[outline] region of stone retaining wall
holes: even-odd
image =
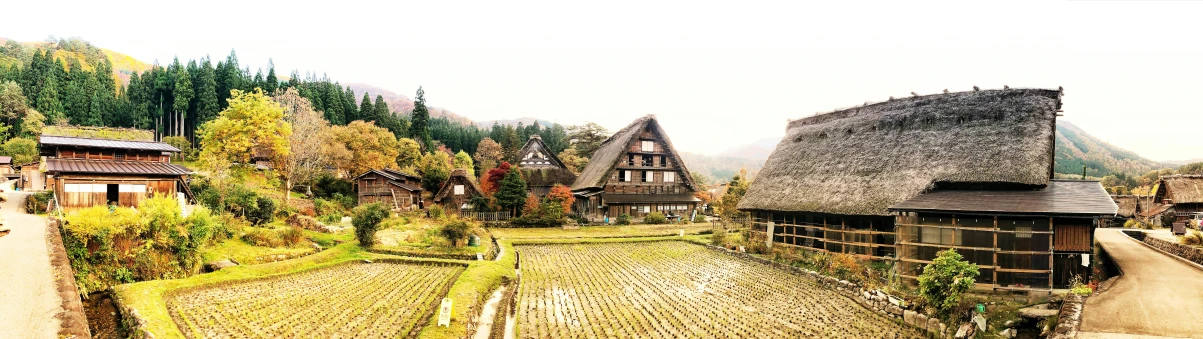
[[[936,318],[913,310],[906,310],[901,303],[902,299],[888,294],[880,290],[868,290],[855,283],[823,275],[817,272],[758,257],[750,254],[713,246],[695,243],[713,250],[784,270],[812,279],[820,285],[834,290],[868,309],[893,318],[903,323],[923,330],[938,338],[951,338],[954,330]]]
[[[77,285],[74,279],[75,276],[63,243],[57,220],[50,217],[47,221],[45,233],[45,239],[51,266],[55,274],[55,288],[61,301],[60,311],[56,316],[60,321],[60,326],[57,332],[59,338],[92,338]]]
[[[1142,241],[1146,244],[1191,262],[1201,265],[1203,265],[1203,249],[1172,242],[1152,236],[1145,236]]]
[[[1053,330],[1053,333],[1049,335],[1048,339],[1069,339],[1076,338],[1081,321],[1081,317],[1083,308],[1086,298],[1070,293],[1064,297],[1058,318],[1058,322]]]
[[[146,322],[139,314],[137,310],[127,305],[122,299],[120,294],[110,288],[109,292],[113,300],[116,309],[121,320],[119,325],[127,330],[131,339],[153,339],[154,335],[147,329]]]

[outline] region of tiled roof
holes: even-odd
[[[89,147],[119,149],[126,149],[160,151],[171,152],[181,152],[178,148],[162,142],[134,141],[103,139],[82,138],[76,137],[54,136],[44,135],[40,137],[40,144],[44,146],[68,146]]]
[[[925,193],[890,207],[890,210],[907,211],[919,210],[934,211],[1031,214],[1113,215],[1117,213],[1118,207],[1111,197],[1097,181],[1052,180],[1047,187],[1036,190],[947,190]]]
[[[157,162],[123,161],[64,159],[47,159],[47,172],[54,173],[89,173],[122,174],[169,175],[185,175],[191,173],[188,169],[179,165]]]

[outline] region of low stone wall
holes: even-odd
[[[146,322],[139,314],[136,309],[129,306],[122,300],[121,295],[110,288],[109,292],[119,315],[121,321],[120,325],[128,331],[129,338],[134,339],[153,339],[154,335],[147,329]]]
[[[1159,249],[1163,251],[1199,265],[1203,265],[1203,249],[1172,242],[1159,238],[1151,236],[1144,236],[1142,242],[1152,247]]]
[[[1058,322],[1053,329],[1053,333],[1049,335],[1048,339],[1069,339],[1076,338],[1081,321],[1081,316],[1086,298],[1070,293],[1064,298],[1058,317]]]
[[[60,321],[60,326],[57,332],[59,338],[92,338],[79,291],[74,279],[74,273],[63,243],[57,220],[50,217],[47,222],[45,233],[45,238],[51,266],[55,274],[55,287],[61,302],[60,306],[61,310],[56,316]]]
[[[913,310],[906,310],[901,303],[902,299],[888,294],[880,290],[868,290],[857,284],[823,275],[817,272],[758,257],[750,254],[713,246],[694,243],[713,250],[784,270],[809,278],[823,286],[832,289],[872,311],[891,317],[903,323],[926,331],[938,338],[951,338],[954,330],[936,318]]]

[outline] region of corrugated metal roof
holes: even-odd
[[[154,162],[122,161],[66,159],[47,159],[47,172],[54,173],[88,173],[121,174],[168,175],[185,175],[191,172],[183,166],[168,163]]]
[[[7,164],[11,165],[12,163],[12,157],[10,156],[0,156],[0,164]]]
[[[1111,215],[1116,215],[1118,207],[1098,181],[1082,181],[1052,180],[1047,187],[1037,190],[948,190],[925,193],[890,207],[890,210],[903,211],[952,211],[994,213],[1035,214]]]
[[[133,141],[104,139],[98,139],[60,136],[50,136],[44,135],[40,137],[40,144],[47,146],[68,146],[89,147],[119,149],[130,149],[174,152],[181,152],[178,148],[162,142]]]
[[[696,202],[701,201],[692,194],[611,194],[607,193],[602,195],[602,198],[607,204],[612,203],[669,203],[692,202]]]
[[[392,185],[396,186],[400,188],[405,189],[412,192],[418,192],[423,190],[422,188],[413,186],[406,184],[394,181],[389,181],[388,183]]]

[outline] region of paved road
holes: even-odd
[[[1107,251],[1123,272],[1110,289],[1087,299],[1080,331],[1085,332],[1078,338],[1112,338],[1116,334],[1123,334],[1185,338],[1203,338],[1203,270],[1187,264],[1149,248],[1121,233],[1116,229],[1098,229],[1095,234],[1098,241]]]

